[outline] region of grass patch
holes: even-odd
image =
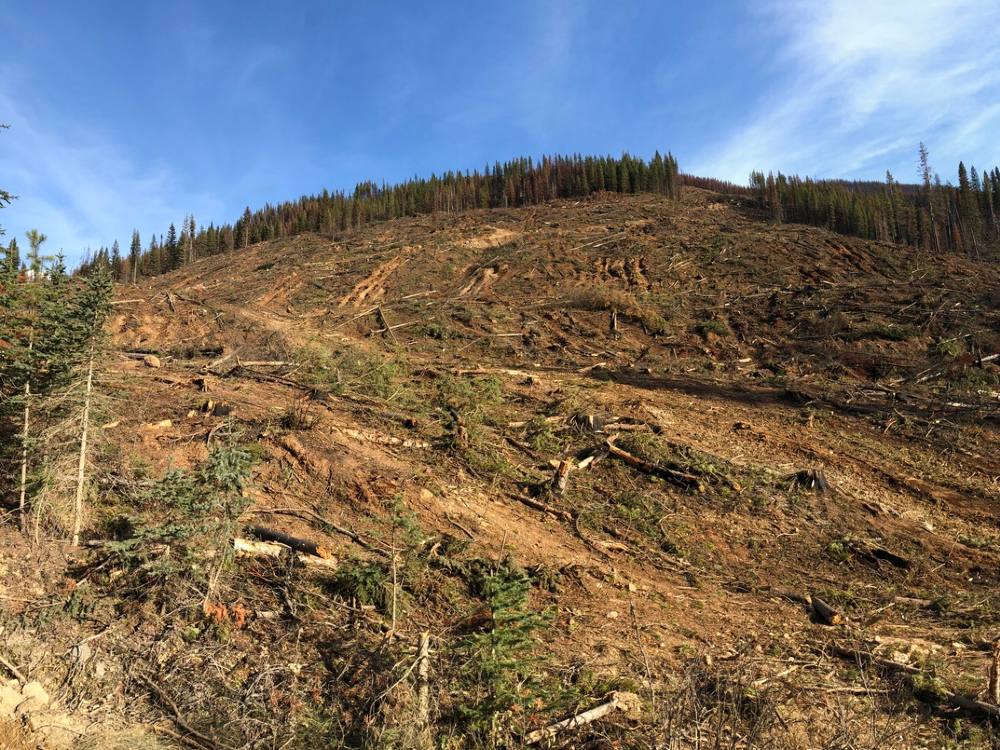
[[[716,319],[709,319],[698,322],[693,328],[694,332],[707,340],[710,334],[725,338],[729,333],[728,327],[723,321]]]

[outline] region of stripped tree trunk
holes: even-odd
[[[418,650],[418,660],[417,673],[418,677],[417,696],[417,721],[420,731],[426,732],[430,724],[429,674],[429,646],[430,636],[429,632],[425,631],[420,634]]]
[[[28,443],[30,408],[30,379],[27,379],[24,388],[24,397],[25,401],[23,415],[22,449],[20,483],[19,504],[18,508],[21,528],[23,532],[27,533],[28,525],[26,507],[27,470],[28,458]],[[33,350],[33,340],[29,340],[29,351]]]
[[[74,513],[74,523],[72,537],[72,546],[78,546],[82,520],[82,511],[85,477],[86,460],[89,426],[89,414],[91,402],[94,362],[95,353],[92,345],[89,359],[82,422],[82,430],[77,475],[77,482]]]

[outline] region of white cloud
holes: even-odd
[[[886,0],[776,0],[762,7],[762,27],[772,32],[775,47],[774,70],[782,73],[779,85],[764,94],[749,124],[736,129],[726,141],[704,155],[691,171],[743,181],[752,169],[771,169],[828,176],[877,175],[887,167],[902,167],[901,179],[911,179],[918,141],[928,142],[934,160],[949,173],[959,158],[994,162],[1000,159],[990,125],[999,114],[993,104],[1000,90],[1000,5],[994,0],[914,0],[906,3]]]
[[[215,202],[201,195],[192,196],[188,206],[176,206],[170,198],[181,193],[171,172],[158,164],[139,169],[126,153],[106,136],[99,135],[81,122],[65,122],[19,91],[16,95],[9,90],[0,90],[0,119],[11,127],[0,135],[0,160],[4,165],[4,188],[19,196],[0,216],[0,224],[6,232],[5,242],[16,236],[22,245],[25,230],[36,227],[50,237],[45,247],[50,254],[62,250],[71,266],[82,259],[85,250],[110,245],[115,238],[127,246],[133,227],[142,230],[144,244],[149,241],[147,232],[162,232],[170,222],[178,222],[193,208],[217,209]]]

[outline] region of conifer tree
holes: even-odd
[[[115,280],[119,281],[123,279],[124,275],[123,265],[123,261],[121,256],[119,243],[116,239],[112,245],[110,257],[110,265],[112,276]],[[98,257],[98,261],[93,265],[98,266],[103,265],[100,261],[101,253],[99,252]]]
[[[79,324],[77,350],[87,349],[83,407],[81,419],[77,475],[71,541],[72,546],[78,546],[82,523],[90,418],[93,396],[93,377],[101,330],[108,312],[112,289],[111,279],[105,270],[98,268],[98,272],[88,277],[87,285],[74,301],[75,317]]]
[[[129,269],[133,286],[137,284],[138,269],[142,253],[142,248],[140,235],[138,230],[133,229],[129,255]]]
[[[28,263],[29,269],[32,279],[37,281],[42,274],[45,262],[50,259],[41,255],[40,250],[42,244],[47,240],[47,236],[36,229],[32,229],[25,233],[29,243]]]
[[[16,238],[12,238],[6,250],[4,262],[15,275],[21,269],[21,263],[19,247]]]
[[[177,236],[175,225],[172,222],[169,227],[164,245],[164,250],[166,254],[166,262],[167,270],[175,270],[181,266],[181,248]]]

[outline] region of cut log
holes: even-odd
[[[857,540],[852,540],[849,545],[852,551],[860,557],[872,563],[886,562],[895,567],[901,569],[909,569],[912,565],[911,561],[881,546],[864,542]]]
[[[823,494],[829,491],[831,487],[822,469],[807,469],[798,472],[791,477],[792,483],[801,488]]]
[[[332,555],[329,550],[316,543],[289,535],[277,530],[255,525],[247,526],[247,533],[251,536],[262,541],[279,543],[304,554],[329,559]]]
[[[238,537],[233,539],[233,547],[238,555],[257,557],[270,557],[279,559],[293,551],[286,545],[274,542],[257,541]],[[337,560],[331,557],[320,557],[295,551],[296,559],[305,565],[312,567],[334,569],[338,566]]]
[[[572,467],[572,462],[569,460],[561,460],[558,464],[551,484],[553,491],[559,494],[565,494],[568,484],[569,473]]]
[[[527,745],[535,744],[554,737],[561,732],[575,728],[595,721],[616,710],[623,710],[627,712],[635,711],[640,706],[640,700],[636,694],[624,691],[615,691],[611,695],[609,700],[591,709],[541,729],[528,733],[524,739]]]
[[[821,624],[833,626],[841,624],[844,621],[842,615],[830,605],[816,595],[810,596],[810,606],[815,620]]]

